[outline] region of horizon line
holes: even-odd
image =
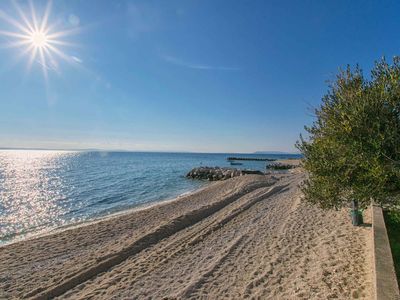
[[[88,152],[123,152],[146,153],[177,153],[210,154],[247,154],[270,155],[280,155],[278,154],[287,155],[299,155],[302,153],[298,152],[276,151],[264,151],[242,152],[209,152],[195,151],[173,150],[138,150],[116,149],[112,149],[90,148],[74,148],[70,149],[56,148],[31,147],[0,147],[0,150],[31,150],[54,151],[65,151]]]

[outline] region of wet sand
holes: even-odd
[[[298,186],[304,175],[298,172],[274,176],[248,175],[214,183],[198,192],[147,209],[120,215],[84,226],[5,246],[0,248],[0,289],[5,297],[45,299],[55,297],[66,299],[121,299],[204,298],[215,299],[224,298],[237,299],[257,297],[264,299],[371,299],[373,294],[372,287],[371,227],[352,227],[347,210],[325,212],[300,202],[301,195]],[[369,210],[364,221],[370,222]]]

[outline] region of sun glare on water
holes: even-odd
[[[56,57],[63,59],[69,62],[73,62],[70,56],[66,55],[59,47],[72,45],[67,42],[62,40],[62,37],[75,33],[78,28],[62,31],[55,31],[55,26],[48,23],[51,10],[52,2],[49,1],[41,17],[38,16],[31,0],[30,3],[30,15],[29,17],[19,5],[12,1],[20,20],[16,19],[0,10],[0,19],[11,25],[14,30],[10,31],[0,30],[0,35],[7,37],[5,47],[12,48],[20,48],[22,55],[26,54],[29,56],[28,65],[28,72],[33,63],[38,63],[42,68],[45,78],[47,79],[49,69],[58,72],[58,65],[56,62]]]

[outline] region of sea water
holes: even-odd
[[[34,235],[47,232],[61,227],[88,221],[132,208],[176,197],[181,194],[194,190],[207,184],[207,182],[185,178],[186,173],[196,166],[210,166],[231,167],[227,157],[231,156],[280,158],[299,157],[295,155],[213,154],[187,153],[92,152],[75,151],[25,150],[0,150],[0,245],[19,240]],[[244,164],[233,167],[245,169],[265,170],[266,161],[240,161]]]

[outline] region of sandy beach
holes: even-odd
[[[372,285],[372,235],[370,226],[353,227],[350,222],[348,210],[324,211],[303,203],[298,185],[304,178],[302,171],[272,176],[248,175],[213,183],[202,190],[159,205],[45,236],[0,247],[0,290],[5,298],[22,298],[45,299],[54,297],[65,299],[185,299],[193,298],[214,299],[226,298],[231,299],[255,298],[266,299],[371,299],[373,294]],[[365,222],[370,223],[370,212],[366,211]]]

